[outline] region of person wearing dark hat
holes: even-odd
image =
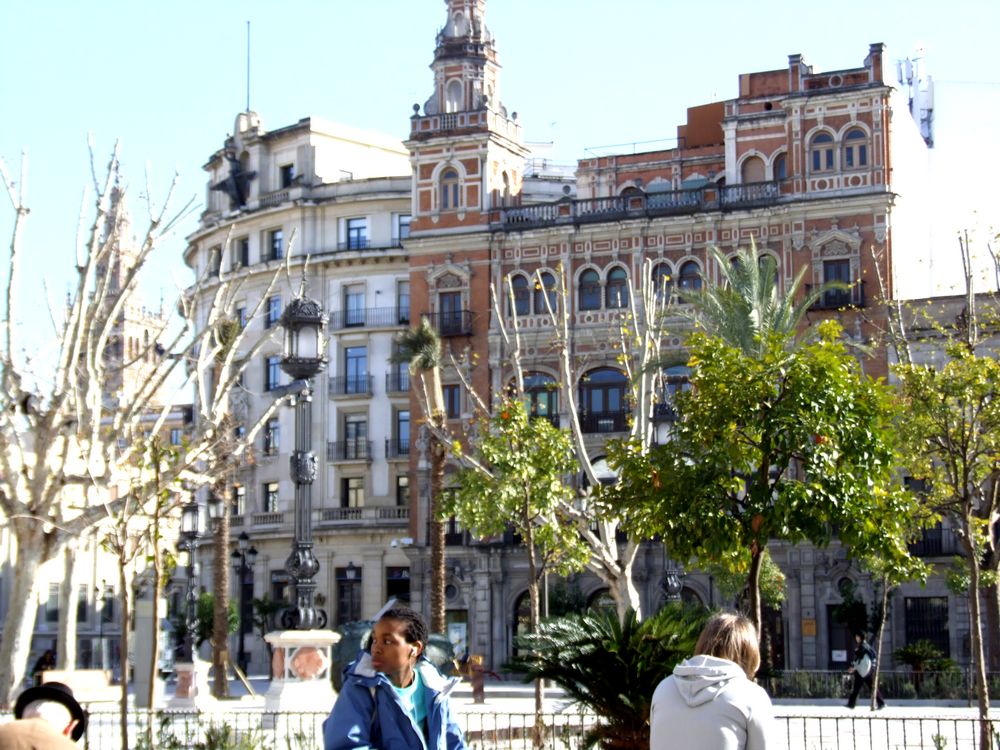
[[[78,750],[76,743],[85,733],[87,721],[86,712],[74,697],[72,691],[67,685],[57,682],[49,682],[25,690],[17,699],[14,710],[15,721],[0,725],[0,750]]]

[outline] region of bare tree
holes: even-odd
[[[1,161],[0,174],[16,216],[9,250],[9,271],[4,302],[5,337],[0,365],[0,508],[16,542],[17,560],[10,598],[25,605],[7,608],[0,653],[0,705],[8,705],[25,672],[36,612],[38,568],[61,554],[68,543],[120,511],[126,494],[118,489],[132,485],[143,447],[142,435],[161,433],[170,415],[172,398],[164,398],[170,383],[180,379],[179,393],[192,383],[203,385],[220,346],[212,323],[231,315],[234,290],[221,280],[207,304],[198,302],[201,283],[180,298],[176,319],[163,318],[136,347],[122,346],[121,326],[129,305],[134,303],[139,275],[154,251],[192,205],[169,214],[173,183],[160,207],[154,205],[148,184],[145,190],[148,220],[140,239],[133,243],[123,210],[124,194],[116,146],[100,179],[91,151],[94,204],[85,198],[81,212],[75,260],[75,282],[64,309],[50,311],[58,349],[54,362],[36,362],[34,352],[23,351],[16,337],[17,302],[24,224],[29,213],[24,192],[26,163],[22,158],[21,177],[16,184]],[[245,361],[236,359],[235,348],[227,354],[219,385],[206,397],[204,386],[198,389],[196,428],[175,467],[161,481],[167,486],[180,477],[203,486],[219,468],[210,456],[229,411],[229,394]],[[267,415],[243,437],[231,455],[240,456]],[[141,368],[142,376],[125,383],[121,377],[128,367]],[[118,383],[118,392],[108,392],[108,383]]]

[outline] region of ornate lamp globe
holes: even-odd
[[[181,507],[181,530],[180,537],[182,544],[189,545],[197,538],[199,531],[199,507],[196,501],[192,500]]]
[[[308,380],[323,370],[328,360],[324,351],[326,317],[320,303],[307,297],[301,296],[293,299],[284,310],[279,323],[285,331],[284,346],[284,355],[279,366],[294,380]]]

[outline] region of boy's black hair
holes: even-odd
[[[409,643],[413,643],[419,641],[425,645],[427,644],[428,634],[428,628],[422,617],[414,610],[405,606],[395,606],[383,613],[380,619],[394,619],[405,623],[404,636],[405,640]]]

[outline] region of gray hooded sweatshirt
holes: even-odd
[[[749,679],[738,665],[725,659],[700,655],[684,661],[675,668],[672,675],[661,682],[654,692],[651,707],[651,750],[693,749],[702,750],[765,750],[771,735],[772,711],[770,699],[764,690]]]

